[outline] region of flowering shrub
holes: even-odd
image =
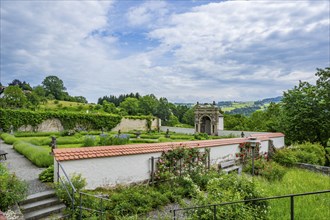
[[[252,157],[252,150],[251,143],[245,142],[244,142],[240,144],[239,143],[240,153],[236,153],[236,157],[240,158],[243,163],[246,163],[248,159]],[[259,155],[260,145],[260,143],[256,143],[256,146],[254,147],[255,155]]]
[[[210,151],[206,148],[205,152],[201,152],[196,148],[189,148],[183,146],[175,148],[166,152],[163,152],[156,164],[156,168],[155,177],[156,180],[166,180],[178,175],[180,176],[185,173],[189,174],[190,173],[197,172],[202,173],[206,171],[207,165],[207,159]]]

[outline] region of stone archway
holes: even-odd
[[[198,102],[195,109],[195,132],[200,133],[206,133],[209,135],[218,135],[219,124],[219,120],[222,116],[219,111],[219,108],[215,105],[215,101],[213,104],[206,104],[200,105]]]
[[[210,120],[209,116],[203,116],[202,118],[201,116],[200,126],[201,124],[200,131],[202,133],[208,133],[206,134],[211,135],[211,130],[212,132],[211,125],[211,118]]]

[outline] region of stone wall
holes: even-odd
[[[19,131],[25,131],[34,132],[32,131],[41,132],[56,132],[63,131],[64,129],[59,119],[53,118],[55,119],[48,119],[42,122],[42,123],[35,127],[33,127],[30,125],[21,126],[18,130]],[[126,132],[132,130],[147,130],[147,120],[145,119],[134,119],[122,118],[121,122],[114,128],[113,127],[112,131],[116,131],[121,130],[122,132]],[[153,121],[152,119],[151,129],[157,129],[160,124],[161,123],[159,119],[154,119]]]
[[[302,163],[297,163],[296,166],[300,168],[307,169],[314,172],[318,172],[328,175],[330,175],[330,167],[317,165]]]
[[[112,131],[116,131],[120,130],[123,132],[125,132],[133,130],[147,130],[147,120],[145,119],[134,119],[122,118],[121,122],[114,128],[113,127]],[[151,127],[152,130],[157,129],[160,123],[160,120],[156,118],[152,120]]]

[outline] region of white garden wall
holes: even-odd
[[[121,146],[101,147],[78,149],[54,149],[55,156],[54,165],[56,174],[57,172],[57,163],[56,159],[58,159],[67,174],[79,173],[87,180],[87,189],[93,189],[100,187],[114,186],[118,184],[127,184],[145,181],[150,179],[151,169],[151,157],[160,157],[162,152],[166,147],[166,144],[174,145],[175,143],[161,143],[157,144],[142,144],[138,146],[130,145]],[[227,139],[204,141],[196,141],[186,142],[182,145],[189,147],[190,142],[192,147],[198,147],[200,151],[204,151],[205,147],[210,148],[210,161],[211,165],[218,164],[221,160],[236,159],[236,153],[240,152],[239,144],[250,140],[247,138],[239,138],[235,139]],[[260,153],[268,152],[269,140],[272,140],[276,148],[284,146],[284,136],[276,135],[270,136],[273,134],[268,134],[268,136],[260,136],[259,140],[260,144]],[[60,169],[60,175],[63,176],[63,173]],[[181,146],[180,143],[175,144]],[[138,153],[143,151],[146,153]],[[85,159],[77,159],[79,158],[87,158]]]
[[[87,189],[94,189],[98,187],[108,187],[114,186],[118,184],[127,184],[139,182],[147,180],[150,178],[151,168],[150,158],[153,156],[158,158],[162,153],[153,153],[151,154],[142,154],[122,156],[112,157],[94,158],[90,159],[76,160],[62,161],[61,164],[65,171],[68,175],[72,175],[74,173],[81,174],[87,181]],[[64,175],[61,171],[59,175]]]

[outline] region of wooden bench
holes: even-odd
[[[8,153],[4,152],[6,151],[0,150],[0,159],[3,158],[6,160],[7,159],[6,156]]]
[[[240,175],[241,171],[241,167],[236,165],[235,160],[231,160],[227,161],[224,161],[220,162],[219,166],[219,170],[220,168],[222,172],[223,171],[227,173],[237,170],[237,171]]]

